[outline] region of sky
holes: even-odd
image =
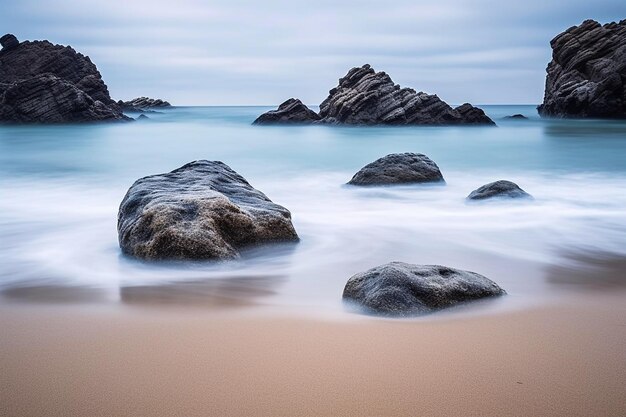
[[[536,104],[542,101],[546,66],[551,57],[550,40],[560,32],[589,18],[605,23],[626,19],[626,1],[622,0],[499,0],[459,0],[327,1],[268,0],[254,1],[226,0],[209,1],[189,0],[2,0],[0,31],[14,34],[21,40],[47,39],[54,43],[69,45],[91,58],[98,67],[114,99],[128,99],[141,96],[167,99],[174,105],[276,105],[293,96],[308,104],[318,105],[350,68],[368,63],[376,70],[387,72],[397,84],[437,95],[451,104]]]

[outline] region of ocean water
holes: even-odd
[[[466,308],[486,312],[544,302],[575,292],[626,286],[626,122],[587,120],[547,120],[538,118],[534,106],[483,106],[499,127],[405,127],[251,126],[251,122],[269,107],[181,107],[149,114],[150,120],[121,124],[57,126],[0,126],[0,303],[80,303],[132,307],[192,306],[201,308],[254,306],[288,312],[296,309],[313,313],[348,314],[340,299],[344,284],[351,275],[388,261],[446,265],[478,272],[501,284],[509,296]],[[122,257],[117,243],[116,220],[118,205],[131,184],[142,176],[166,172],[197,159],[222,160],[271,198],[289,209],[302,242],[295,245],[276,245],[248,250],[240,260],[224,262],[150,264]],[[437,162],[448,184],[444,186],[406,186],[361,189],[344,185],[361,166],[393,152],[421,152]],[[466,204],[465,197],[478,186],[500,179],[512,180],[535,197],[535,201]],[[504,115],[525,114],[530,120],[503,120]]]

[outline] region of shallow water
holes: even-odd
[[[510,296],[471,309],[488,311],[543,302],[578,289],[626,287],[623,272],[626,244],[626,122],[585,120],[541,120],[532,106],[484,106],[499,127],[261,127],[249,125],[266,107],[183,107],[149,115],[151,120],[125,124],[80,126],[2,126],[0,130],[0,302],[118,303],[129,306],[272,306],[289,312],[291,307],[314,312],[342,313],[341,293],[346,280],[355,273],[391,260],[444,265],[476,271],[498,282]],[[169,171],[195,159],[223,160],[274,201],[290,209],[301,243],[253,249],[234,262],[152,265],[123,258],[117,244],[116,219],[118,205],[130,185],[139,177]],[[344,185],[361,166],[391,152],[423,152],[438,163],[448,185],[358,189]],[[535,201],[467,205],[463,199],[476,187],[500,178],[514,181],[535,197]],[[501,119],[517,112],[531,118],[523,121]]]

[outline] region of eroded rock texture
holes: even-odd
[[[290,98],[279,106],[277,110],[273,110],[265,113],[258,117],[254,122],[254,124],[309,124],[320,120],[320,116],[301,102],[299,99]]]
[[[325,123],[368,125],[386,124],[391,125],[418,124],[434,125],[457,124],[495,124],[481,110],[467,104],[454,109],[436,96],[416,91],[410,88],[402,88],[393,82],[391,78],[384,72],[376,72],[368,64],[361,67],[352,68],[339,82],[338,86],[329,91],[329,95],[320,105],[320,115]]]
[[[8,34],[0,38],[3,47],[0,53],[0,121],[5,122],[30,123],[48,123],[120,120],[126,119],[117,105],[110,97],[107,87],[96,67],[89,58],[77,52],[69,46],[55,45],[47,41],[27,41],[19,43],[15,36]]]
[[[146,97],[140,97],[127,101],[118,100],[118,104],[122,109],[132,111],[140,111],[152,109],[157,108],[162,108],[171,107],[171,104],[169,102],[159,99],[154,99]]]
[[[444,183],[445,181],[437,164],[425,155],[414,153],[401,153],[397,154],[391,154],[381,158],[365,166],[355,174],[347,184],[363,186],[386,185],[420,183]]]
[[[338,86],[329,91],[329,96],[321,103],[319,114],[316,114],[304,106],[297,100],[291,99],[281,105],[279,109],[261,115],[254,123],[267,120],[273,123],[291,123],[295,120],[306,123],[340,124],[353,125],[438,125],[471,124],[493,125],[495,124],[482,110],[467,103],[454,109],[435,95],[431,95],[408,88],[401,88],[384,72],[377,72],[367,64],[361,67],[352,68],[339,82]],[[297,111],[293,110],[297,104]]]
[[[119,243],[124,253],[141,259],[152,260],[174,260],[191,259],[195,260],[236,258],[244,247],[272,242],[297,241],[298,237],[291,221],[291,214],[286,208],[274,203],[261,192],[255,189],[242,177],[222,162],[201,160],[189,163],[169,173],[149,176],[138,180],[129,189],[120,206],[118,217]]]
[[[400,262],[391,262],[354,275],[348,280],[343,293],[343,299],[359,307],[368,313],[390,316],[407,316],[424,314],[456,305],[460,303],[506,294],[506,292],[495,283],[482,275],[476,273],[438,265],[417,265]]]
[[[572,27],[560,34],[551,41],[553,51],[552,60],[548,65],[544,101],[537,109],[542,116],[556,117],[605,118],[626,118],[626,20],[616,23],[601,24],[593,20],[586,20],[581,25]]]

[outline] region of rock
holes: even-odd
[[[119,244],[124,254],[147,260],[180,260],[187,259],[200,260],[237,258],[242,248],[271,242],[298,241],[298,236],[292,224],[290,212],[286,208],[274,203],[261,192],[255,189],[242,177],[222,162],[201,160],[189,163],[169,173],[149,176],[138,180],[129,189],[120,206],[118,217]]]
[[[169,102],[159,99],[154,99],[146,97],[139,97],[129,101],[125,101],[119,100],[118,104],[123,110],[132,111],[142,111],[147,109],[171,107],[171,105]]]
[[[140,114],[137,118],[136,120],[150,120],[150,118],[144,114]]]
[[[539,114],[548,117],[579,118],[626,118],[626,20],[603,25],[593,20],[586,20],[581,25],[571,27],[551,40],[552,60],[548,65],[544,99],[543,104],[538,107]]]
[[[12,97],[0,96],[0,105],[3,109],[0,122],[25,122],[51,123],[81,121],[120,120],[128,120],[110,97],[107,87],[96,67],[89,58],[77,52],[69,46],[55,45],[47,41],[28,41],[17,43],[15,36],[9,34],[1,37],[3,48],[0,54],[0,94],[12,91]],[[53,105],[49,113],[40,111],[44,107],[33,104],[38,100]],[[78,95],[77,89],[92,101],[80,99],[76,102],[63,103],[64,99],[75,100]],[[28,108],[9,108],[13,103],[31,103]],[[49,97],[50,93],[59,94],[54,104]],[[24,115],[18,119],[12,119],[13,115]],[[85,111],[85,108],[91,106],[93,111]],[[69,109],[76,109],[77,114],[73,114]],[[29,91],[18,91],[18,87]],[[38,98],[39,93],[47,95]],[[37,85],[42,89],[32,88]],[[36,110],[33,106],[41,108]],[[59,116],[67,118],[59,119]]]
[[[408,88],[402,88],[394,83],[390,77],[384,72],[376,72],[368,64],[361,67],[352,68],[340,81],[338,86],[329,91],[329,95],[320,105],[320,115],[323,123],[367,125],[439,125],[462,124],[495,124],[480,110],[466,103],[455,110],[435,95],[431,95]]]
[[[105,121],[124,120],[122,113],[94,99],[71,83],[50,74],[43,74],[0,86],[0,121],[9,121],[13,123],[67,123]]]
[[[3,52],[7,52],[19,46],[19,42],[16,37],[12,34],[5,34],[4,36],[0,37],[0,45],[2,46],[2,50]]]
[[[365,312],[370,313],[391,316],[409,316],[429,313],[465,302],[507,294],[497,284],[485,277],[476,273],[437,265],[416,265],[399,262],[391,262],[352,276],[348,281],[344,289],[343,296],[344,300],[362,308]]]
[[[494,198],[515,198],[532,199],[531,195],[527,193],[516,184],[510,181],[504,180],[500,180],[482,186],[471,192],[467,198],[469,200],[482,200]]]
[[[515,115],[505,116],[504,119],[511,120],[525,120],[529,119],[525,116],[521,114],[513,114]]]
[[[277,110],[268,111],[257,118],[252,124],[309,124],[320,120],[320,116],[297,99],[291,98],[279,105]]]
[[[482,109],[475,107],[468,103],[466,103],[454,109],[461,115],[464,124],[488,124],[495,125],[495,123],[486,115]]]
[[[348,184],[363,186],[400,184],[423,183],[445,183],[444,179],[436,163],[425,155],[414,153],[403,153],[399,154],[391,154],[381,158],[365,166],[355,174]]]

